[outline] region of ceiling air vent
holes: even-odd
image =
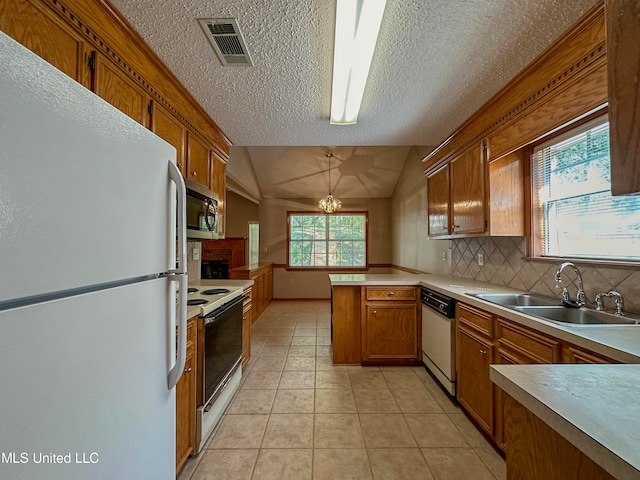
[[[200,19],[198,20],[221,62],[224,66],[253,66],[250,56],[243,37],[238,26],[237,19],[233,18],[215,18],[213,19]]]

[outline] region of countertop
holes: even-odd
[[[332,286],[401,285],[412,285],[425,286],[445,294],[465,303],[568,342],[623,363],[640,363],[640,325],[632,326],[603,326],[565,325],[531,316],[471,296],[468,294],[492,292],[522,292],[521,290],[460,277],[447,275],[398,273],[398,274],[334,274],[329,275]]]
[[[490,374],[492,381],[617,479],[638,479],[640,475],[640,379],[640,365],[492,365]]]

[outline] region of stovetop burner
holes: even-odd
[[[212,288],[214,289],[209,289],[202,292],[200,292],[204,295],[211,295],[226,294],[230,293],[230,289],[220,288]]]
[[[191,299],[187,300],[187,306],[193,306],[202,305],[207,303],[209,302],[205,299]]]
[[[188,290],[188,292],[189,294],[198,292],[199,291],[198,289],[193,287],[189,287]]]

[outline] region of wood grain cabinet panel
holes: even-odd
[[[187,136],[188,140],[187,169],[187,178],[209,188],[211,159],[210,156],[210,150],[196,135],[189,131]]]
[[[605,0],[607,47],[607,68],[609,111],[612,195],[619,195],[640,192],[640,118],[638,114],[640,106],[640,3],[636,0]]]
[[[452,217],[451,234],[483,233],[486,227],[485,206],[485,161],[479,146],[454,159],[451,163],[451,207]]]
[[[187,129],[182,123],[165,108],[156,102],[152,102],[151,130],[160,137],[176,148],[176,164],[184,176],[186,176],[186,141]]]
[[[615,480],[611,475],[530,411],[505,393],[505,427],[508,446],[507,463],[507,478],[522,480]]]
[[[183,373],[176,387],[176,472],[180,469],[189,456],[194,452],[195,446],[196,381],[196,371],[195,364],[196,350],[195,352],[196,335],[195,316],[187,321],[187,348],[185,365]]]
[[[449,177],[449,165],[445,165],[431,174],[427,176],[428,214],[428,235],[432,237],[449,235],[450,231],[450,193],[449,188],[450,184]]]
[[[377,303],[367,303],[364,312],[365,320],[362,326],[362,363],[370,361],[383,361],[406,360],[415,361],[419,358],[419,325],[416,305],[412,301],[407,304]]]
[[[242,332],[242,366],[245,368],[251,357],[251,337],[252,315],[252,287],[246,287],[243,292],[245,298],[243,302]]]
[[[140,87],[118,67],[110,61],[99,52],[93,52],[95,69],[93,73],[93,91],[102,98],[119,110],[131,118],[144,126],[148,126],[150,99],[144,90]]]
[[[365,287],[366,291],[366,300],[379,301],[413,301],[417,300],[418,291],[417,291],[416,287],[410,286],[399,287]]]
[[[37,1],[14,1],[0,1],[0,29],[66,74],[88,88],[90,87],[90,73],[85,56],[86,42],[78,33],[66,24],[53,12]]]
[[[458,321],[457,330],[457,359],[456,395],[459,402],[489,435],[494,435],[494,387],[489,376],[489,367],[493,360],[494,349],[491,338],[479,335],[474,329],[470,329],[464,321]]]
[[[361,286],[331,286],[331,330],[333,363],[337,365],[360,365],[361,358]]]

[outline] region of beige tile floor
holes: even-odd
[[[505,462],[458,407],[451,402],[423,367],[383,367],[333,366],[331,361],[330,306],[328,301],[274,301],[252,328],[252,357],[244,373],[242,385],[206,446],[200,454],[189,459],[178,476],[179,480],[318,480],[379,479],[496,480],[506,479]]]

